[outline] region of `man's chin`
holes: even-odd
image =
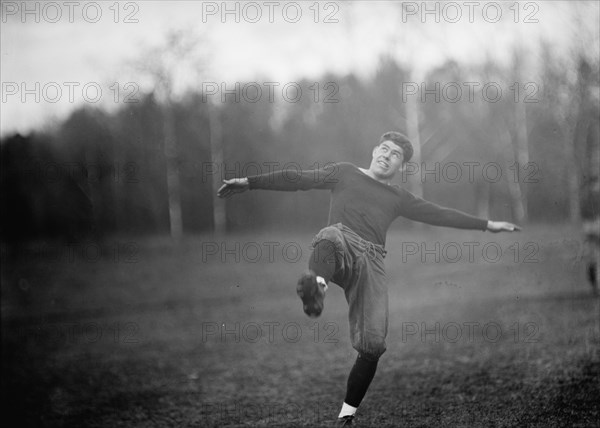
[[[375,176],[380,179],[384,179],[388,180],[394,177],[395,173],[394,171],[390,170],[377,170],[373,172]]]

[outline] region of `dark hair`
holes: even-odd
[[[383,134],[380,139],[378,145],[379,145],[385,141],[390,141],[397,145],[402,149],[404,157],[403,162],[404,163],[408,162],[412,158],[414,151],[411,143],[409,139],[403,134],[399,132],[391,131]]]

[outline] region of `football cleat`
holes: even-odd
[[[313,271],[309,271],[303,274],[299,280],[297,286],[297,294],[302,299],[304,312],[310,317],[318,317],[322,313],[324,306],[325,290],[326,292],[327,287],[326,283],[317,281],[317,276]]]
[[[337,419],[334,426],[337,427],[345,427],[354,426],[353,422],[354,420],[354,415],[348,415]]]

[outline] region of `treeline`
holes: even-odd
[[[411,71],[384,57],[372,77],[325,75],[318,82],[303,80],[292,86],[286,99],[281,97],[280,86],[272,100],[264,88],[260,98],[254,84],[241,83],[239,97],[193,92],[165,104],[152,92],[112,113],[87,107],[76,111],[50,131],[39,131],[26,136],[12,135],[1,142],[2,182],[2,239],[12,241],[55,235],[72,239],[113,234],[168,234],[180,218],[183,234],[209,232],[223,224],[228,231],[284,227],[317,228],[327,220],[328,192],[251,192],[221,203],[214,194],[223,178],[267,172],[275,168],[305,169],[345,160],[367,168],[373,147],[384,130],[400,130],[421,147],[407,171],[397,181],[427,199],[475,214],[520,222],[576,220],[582,213],[597,210],[599,132],[598,71],[580,57],[575,70],[560,65],[546,47],[537,78],[523,80],[518,57],[507,71],[492,63],[473,69],[451,62],[429,73],[422,83],[411,81]]]

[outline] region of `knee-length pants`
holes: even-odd
[[[352,347],[365,357],[377,360],[386,350],[385,340],[387,335],[389,310],[388,301],[387,278],[384,267],[384,259],[386,252],[382,246],[363,239],[352,230],[340,222],[322,229],[315,237],[312,242],[313,249],[322,240],[331,241],[335,249],[335,271],[331,280],[343,288],[349,307],[349,322]]]

